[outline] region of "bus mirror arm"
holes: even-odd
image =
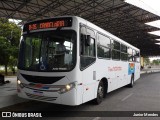
[[[86,35],[85,44],[86,46],[90,46],[91,44],[91,36],[90,35]]]
[[[82,34],[81,35],[81,55],[85,54],[84,53],[84,49],[86,44],[86,35]]]

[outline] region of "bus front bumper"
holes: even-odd
[[[20,87],[20,85],[17,86],[18,96],[20,97],[28,99],[40,101],[52,103],[59,104],[68,105],[75,106],[73,105],[78,105],[76,101],[77,101],[76,98],[76,92],[77,94],[76,88],[74,88],[64,93],[55,92],[49,91],[43,91],[35,89],[23,88]]]

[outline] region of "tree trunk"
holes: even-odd
[[[5,64],[5,75],[8,75],[7,68],[7,66],[9,65]]]

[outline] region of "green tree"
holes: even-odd
[[[159,60],[153,60],[152,63],[154,65],[159,65],[160,61],[159,63]]]
[[[21,33],[21,28],[14,23],[10,22],[6,19],[4,19],[0,18],[0,65],[4,65],[5,67],[5,73],[7,76],[7,69],[8,65],[13,65],[11,66],[16,65],[11,63],[13,63],[13,61],[17,61],[18,55],[18,51],[19,41]]]
[[[145,57],[144,59],[144,63],[149,65],[150,63],[150,61],[148,57]]]

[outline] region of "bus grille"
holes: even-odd
[[[57,99],[57,97],[52,97],[40,96],[28,93],[25,94],[30,98],[38,100],[51,101],[53,101]]]
[[[52,84],[60,80],[66,76],[52,77],[47,76],[49,77],[45,76],[35,76],[29,75],[21,74],[28,82],[37,83],[48,84]]]

